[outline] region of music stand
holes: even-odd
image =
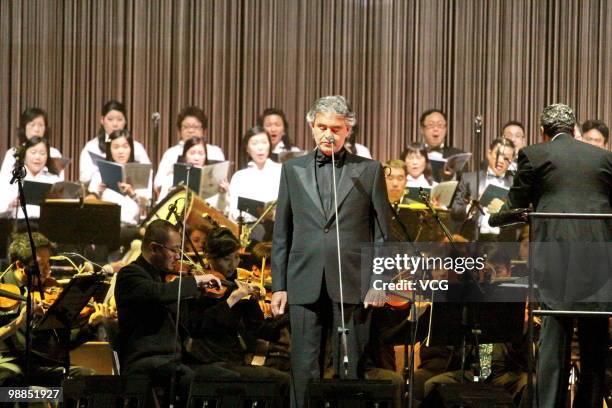
[[[96,293],[103,278],[102,274],[84,274],[74,276],[63,290],[57,299],[45,314],[43,318],[34,328],[34,331],[57,330],[61,337],[60,344],[68,344],[70,340],[70,330],[80,326],[79,315],[82,310]],[[70,365],[70,357],[69,353],[65,353],[65,359],[64,363],[67,375]]]
[[[103,202],[87,203],[71,200],[47,200],[41,205],[40,222],[40,231],[52,241],[64,244],[72,244],[81,246],[88,244],[106,245],[109,250],[117,248],[120,242],[120,217],[121,207],[116,204]]]

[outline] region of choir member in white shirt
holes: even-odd
[[[48,120],[47,113],[42,109],[35,107],[29,107],[22,112],[20,118],[20,125],[18,131],[18,145],[23,146],[27,140],[35,136],[44,137],[50,141],[50,130],[48,126]],[[0,169],[0,178],[4,178],[11,174],[14,167],[16,148],[12,146],[6,153]],[[57,149],[50,146],[50,158],[61,158],[63,154]],[[63,171],[60,171],[60,176],[63,180]]]
[[[190,106],[183,109],[179,114],[177,118],[177,129],[179,133],[179,142],[165,151],[160,161],[155,178],[155,185],[156,189],[161,188],[164,181],[167,177],[173,173],[173,166],[183,154],[185,141],[193,137],[199,137],[206,140],[206,134],[208,126],[208,119],[202,110],[196,106]],[[206,164],[225,161],[225,157],[221,148],[215,145],[205,143],[205,154]]]
[[[124,183],[117,183],[121,193],[109,188],[102,181],[99,169],[92,176],[88,191],[97,195],[101,200],[115,203],[121,206],[121,224],[127,226],[135,226],[140,220],[141,210],[146,207],[148,201],[151,197],[151,187],[140,189],[134,189],[130,184]],[[121,129],[111,133],[106,144],[106,155],[105,160],[113,162],[123,164],[130,162],[134,162],[134,142],[130,132],[126,129]]]
[[[110,100],[104,104],[100,121],[101,125],[97,137],[87,142],[80,155],[80,173],[79,177],[80,181],[86,184],[90,182],[94,173],[98,170],[97,166],[91,157],[90,152],[98,156],[105,157],[107,152],[106,150],[109,137],[113,132],[127,128],[127,117],[125,107],[121,102],[114,100]],[[141,143],[134,141],[133,157],[135,162],[142,163],[151,163],[147,153],[144,147]]]
[[[20,150],[21,157],[24,161],[26,172],[25,180],[49,183],[53,184],[62,181],[51,159],[50,148],[46,138],[38,136],[33,136],[26,141],[24,146]],[[12,177],[12,171],[0,178],[0,188],[2,192],[0,195],[0,214],[5,217],[23,219],[24,215],[19,204],[17,183],[9,184]],[[40,217],[40,206],[28,204],[26,208],[29,218],[36,219]]]
[[[405,162],[408,174],[407,177],[406,187],[416,187],[431,188],[438,184],[433,178],[433,174],[430,162],[428,156],[427,147],[423,144],[414,143],[405,148],[401,155],[401,159]]]
[[[271,146],[271,153],[275,155],[286,152],[298,152],[302,150],[294,145],[288,134],[289,125],[285,114],[282,110],[275,108],[266,108],[257,120],[257,125],[263,128],[270,138]]]
[[[237,171],[233,176],[229,185],[230,201],[230,217],[236,221],[240,215],[238,208],[238,197],[243,197],[252,199],[267,203],[276,200],[278,196],[278,191],[280,182],[281,164],[276,163],[269,159],[271,143],[270,137],[263,128],[258,125],[248,130],[242,141],[242,147],[250,160],[247,165],[247,168]],[[252,222],[256,220],[252,215],[244,213],[244,222]]]
[[[207,164],[206,145],[202,137],[196,136],[188,139],[184,142],[182,154],[178,158],[177,162],[189,164],[197,168],[202,168]],[[205,200],[205,201],[225,214],[227,211],[227,193],[230,186],[226,179],[219,184],[219,194]],[[173,187],[174,177],[174,163],[170,172],[163,177],[161,181],[161,190],[158,201],[163,200],[168,194]]]

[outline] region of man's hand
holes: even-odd
[[[273,316],[284,315],[287,302],[287,291],[277,291],[272,294],[271,303],[271,307]]]
[[[365,296],[364,305],[366,309],[370,306],[375,307],[383,307],[386,301],[387,297],[385,291],[381,290],[377,290],[373,288],[370,288]]]

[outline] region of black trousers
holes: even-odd
[[[574,319],[571,317],[545,316],[543,320],[539,348],[537,372],[536,393],[534,400],[534,408],[554,408],[566,406],[567,393]],[[608,327],[608,317],[578,317],[577,320],[580,351],[580,372],[578,390],[573,406],[575,408],[591,408],[601,406],[605,390],[605,372],[609,338]]]
[[[192,380],[196,375],[222,379],[236,379],[240,378],[240,374],[224,368],[210,365],[202,366],[190,366],[172,361],[173,356],[152,356],[144,358],[133,363],[129,366],[124,374],[133,375],[139,374],[148,376],[151,380],[153,386],[160,386],[169,391],[170,384],[173,374],[175,374],[175,390],[179,402],[176,406],[181,407],[186,406]]]
[[[363,376],[363,371],[360,363],[363,352],[369,338],[370,316],[370,311],[365,309],[362,304],[344,304],[345,326],[347,330],[348,375],[346,375],[342,361],[342,352],[338,330],[341,325],[341,305],[330,300],[324,284],[318,301],[312,304],[304,305],[291,304],[289,310],[291,322],[292,341],[291,346],[291,367],[292,372],[290,396],[291,400],[291,407],[303,407],[305,403],[306,388],[310,379],[321,378],[325,367],[325,359],[326,345],[330,337],[332,346],[332,359],[336,374],[343,378],[357,378]]]

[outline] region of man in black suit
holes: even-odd
[[[147,226],[142,245],[142,255],[135,261],[123,268],[118,272],[115,294],[119,319],[119,351],[121,366],[121,374],[142,374],[150,377],[154,385],[168,386],[173,373],[177,374],[178,394],[181,398],[181,404],[185,403],[191,381],[195,374],[194,370],[180,362],[182,338],[175,338],[175,323],[176,305],[180,287],[181,300],[198,297],[201,293],[202,289],[213,281],[220,285],[219,279],[212,275],[188,276],[165,283],[165,277],[173,268],[173,263],[179,259],[181,247],[180,235],[175,226],[167,221],[159,219],[152,222]],[[229,370],[219,369],[212,373],[210,367],[206,374],[213,374],[218,377],[240,377]]]
[[[575,140],[572,136],[575,124],[575,115],[567,105],[556,104],[546,107],[540,117],[541,133],[546,143],[529,146],[519,151],[518,170],[509,194],[508,207],[513,208],[533,206],[536,212],[553,213],[612,213],[612,153]],[[608,247],[612,237],[612,223],[602,220],[545,219],[534,221],[532,228],[535,241],[531,243],[535,261],[533,266],[540,299],[547,308],[566,310],[609,310],[612,292],[610,274],[612,270],[612,254]],[[566,402],[573,323],[572,317],[548,316],[543,319],[538,359],[535,407],[542,408],[566,407]],[[601,407],[604,391],[605,362],[608,344],[608,317],[577,317],[581,361],[579,389],[573,407]]]
[[[460,234],[470,238],[477,236],[476,229],[480,227],[479,234],[480,241],[499,241],[500,228],[493,228],[489,226],[488,221],[490,214],[498,212],[503,204],[502,200],[494,200],[482,209],[483,214],[470,200],[478,200],[488,186],[492,185],[507,189],[511,187],[513,178],[508,170],[514,156],[515,148],[513,142],[504,138],[499,138],[492,141],[487,152],[487,168],[478,172],[469,172],[463,174],[452,203],[452,215],[455,220],[465,222],[462,226]],[[502,237],[503,241],[511,240]]]
[[[325,344],[326,326],[331,325],[334,363],[337,373],[343,376],[345,367],[339,365],[339,343],[336,328],[341,326],[340,309],[344,305],[345,322],[348,333],[348,376],[355,379],[358,374],[358,363],[368,338],[369,320],[368,306],[383,306],[385,293],[374,290],[371,285],[372,273],[361,274],[361,245],[365,243],[384,242],[388,234],[389,207],[382,166],[377,162],[350,154],[342,147],[355,122],[355,116],[343,96],[328,96],[316,100],[306,116],[318,148],[306,155],[283,163],[277,207],[273,242],[272,265],[273,286],[272,309],[275,315],[283,314],[289,303],[292,334],[292,349],[291,358],[293,374],[292,406],[303,406],[307,381],[312,378],[319,378],[324,367],[320,361],[321,350]],[[332,151],[336,162],[338,220],[335,214],[332,175]],[[340,255],[342,274],[342,286],[340,283],[336,223],[339,227]]]

